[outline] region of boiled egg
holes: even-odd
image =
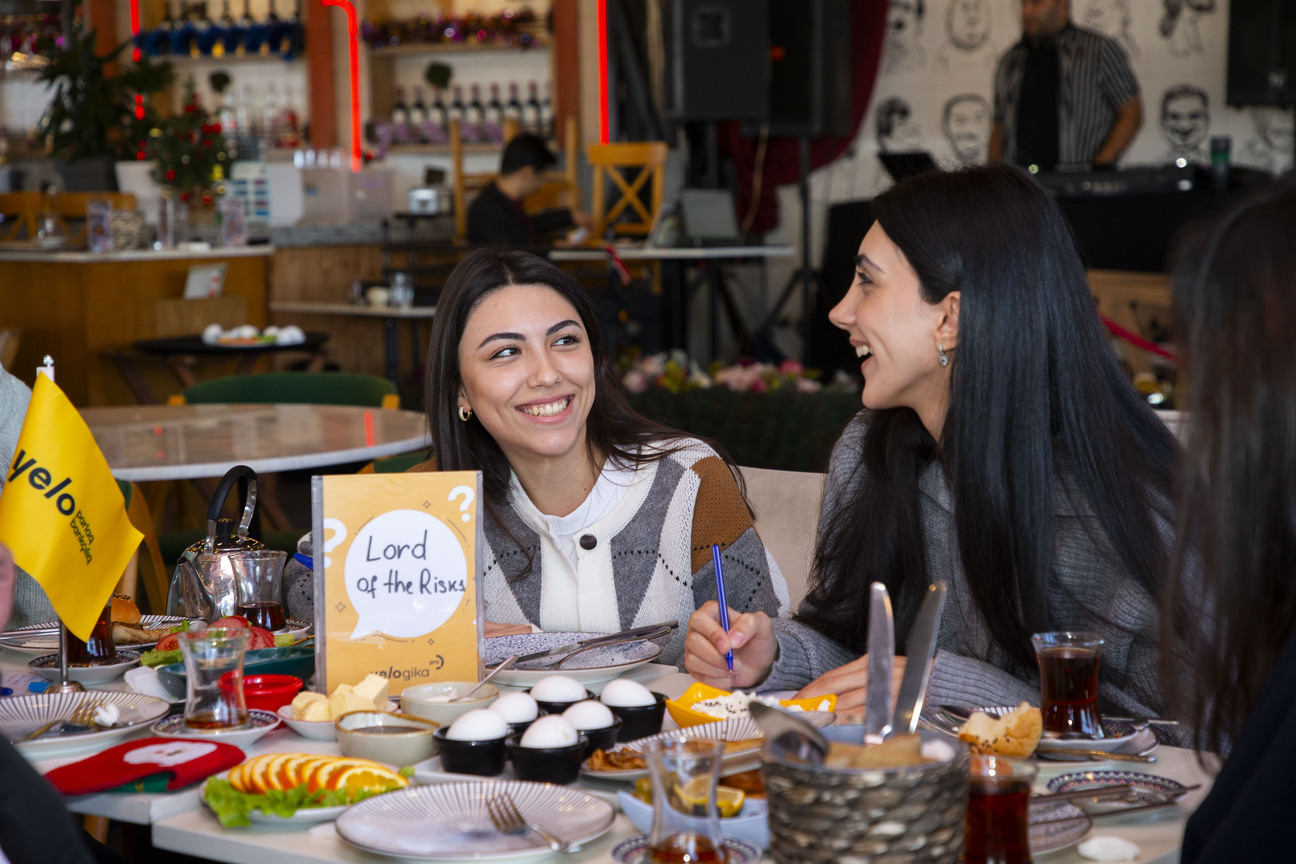
[[[606,684],[599,699],[607,706],[620,707],[641,707],[653,705],[656,697],[648,689],[638,682],[627,679],[614,679]]]
[[[540,701],[560,703],[571,703],[586,699],[586,690],[584,686],[570,677],[558,675],[544,678],[539,681],[532,687],[530,692],[533,698]]]
[[[202,332],[201,338],[204,344],[214,345],[218,343],[222,337],[224,332],[223,329],[219,323],[211,323]]]
[[[538,719],[527,728],[520,741],[520,746],[527,748],[546,749],[567,747],[576,744],[580,736],[572,722],[559,715],[547,715]]]
[[[287,325],[280,330],[276,336],[276,343],[284,345],[293,344],[300,344],[306,341],[306,337],[304,331],[298,325]]]
[[[483,741],[504,738],[508,733],[507,722],[498,714],[486,709],[473,709],[458,717],[445,733],[448,739],[467,741]]]
[[[605,729],[615,724],[615,719],[611,711],[601,702],[594,700],[585,700],[572,705],[565,710],[561,716],[569,720],[577,730],[596,730]]]
[[[520,692],[510,692],[502,695],[491,704],[487,710],[494,712],[503,718],[509,724],[529,723],[538,717],[538,706],[535,699],[531,695]]]

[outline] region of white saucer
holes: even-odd
[[[140,652],[117,649],[118,662],[113,664],[87,665],[68,665],[68,680],[87,686],[100,685],[119,678],[128,670],[140,664]],[[59,676],[59,654],[53,653],[34,658],[26,664],[32,672],[51,681],[56,681]]]
[[[165,737],[200,739],[212,739],[242,747],[249,746],[279,725],[280,719],[275,713],[259,710],[249,710],[250,725],[241,729],[225,730],[211,730],[191,729],[184,724],[183,715],[174,715],[163,719],[153,724],[150,729],[153,734]]]

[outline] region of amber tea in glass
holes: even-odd
[[[994,756],[980,756],[972,758],[968,806],[965,824],[964,846],[965,864],[1028,864],[1032,861],[1029,839],[1029,802],[1036,768],[1028,763]]]
[[[111,597],[95,622],[88,640],[83,641],[68,630],[67,635],[67,665],[107,665],[117,663],[118,658],[111,632]]]
[[[725,746],[723,741],[708,739],[663,739],[647,745],[645,755],[652,778],[654,816],[649,838],[648,861],[652,864],[717,864],[726,860],[716,804],[716,789]]]
[[[1053,632],[1033,634],[1032,639],[1041,675],[1041,709],[1045,733],[1051,737],[1079,739],[1098,739],[1103,737],[1098,701],[1100,650],[1104,640],[1092,633]]]

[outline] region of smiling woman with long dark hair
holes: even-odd
[[[1112,713],[1156,717],[1165,707],[1158,672],[1158,596],[1169,546],[1172,435],[1126,381],[1105,338],[1068,225],[1050,198],[1019,169],[1000,166],[912,177],[873,201],[876,222],[861,243],[855,279],[829,319],[846,333],[862,360],[864,410],[843,432],[830,465],[810,592],[793,621],[773,621],[759,614],[739,616],[726,639],[711,603],[692,617],[685,666],[701,680],[776,689],[804,687],[803,695],[837,692],[846,706],[863,703],[869,582],[887,584],[896,612],[896,650],[902,653],[925,586],[940,579],[950,584],[927,701],[967,705],[1006,705],[1039,698],[1039,678],[1030,641],[1031,632],[1065,629],[1098,631],[1105,639],[1099,701]],[[721,656],[733,644],[738,662],[730,678]]]
[[[645,419],[630,407],[604,353],[595,305],[587,292],[551,263],[530,253],[483,248],[467,254],[442,290],[429,346],[426,401],[436,460],[422,469],[479,470],[483,473],[486,548],[479,550],[479,581],[490,635],[503,623],[547,630],[609,632],[672,620],[684,621],[700,604],[716,596],[711,545],[721,546],[729,601],[747,610],[779,615],[790,605],[785,581],[757,535],[732,463],[704,442]],[[681,629],[666,644],[661,659],[678,663],[685,636]]]

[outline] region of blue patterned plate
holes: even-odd
[[[563,675],[585,684],[606,682],[657,658],[661,652],[661,646],[652,641],[642,640],[596,648],[582,653],[557,669],[551,668],[558,658],[545,658],[516,665],[499,673],[493,680],[499,684],[528,687],[551,675]],[[510,655],[525,655],[609,634],[582,632],[545,632],[494,637],[485,640],[483,662],[486,667],[493,667]]]
[[[642,864],[648,860],[648,835],[644,834],[626,840],[614,847],[611,853],[612,860],[621,864]],[[760,850],[754,846],[741,840],[726,838],[723,842],[726,864],[752,864],[760,858],[761,854]]]
[[[1135,793],[1128,799],[1123,799],[1076,802],[1094,809],[1108,812],[1147,804],[1158,800],[1179,801],[1189,790],[1175,780],[1141,772],[1112,770],[1067,773],[1054,778],[1048,782],[1049,793],[1058,793],[1105,789],[1112,787],[1128,787]],[[1138,792],[1149,793],[1141,801]]]
[[[1062,849],[1077,843],[1090,833],[1092,820],[1085,811],[1071,803],[1058,801],[1040,802],[1032,800],[1030,807],[1029,839],[1032,856]]]

